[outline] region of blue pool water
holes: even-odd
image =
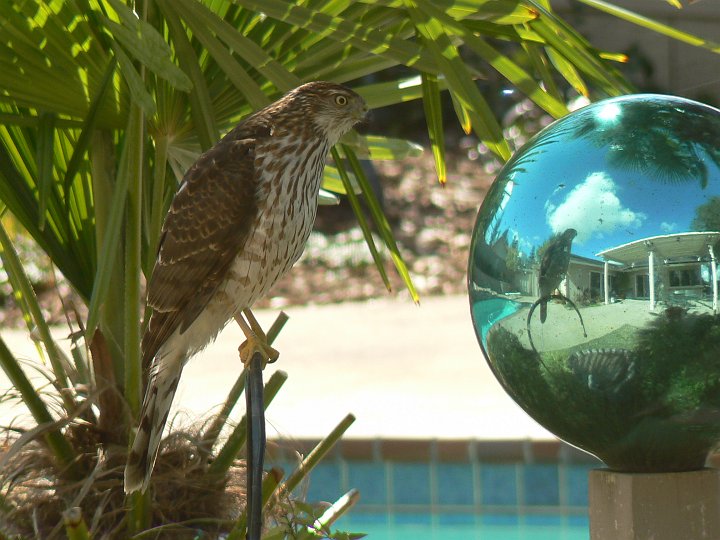
[[[370,514],[402,516],[417,511],[428,514],[453,514],[458,516],[503,515],[529,516],[550,515],[587,515],[588,495],[587,476],[592,464],[527,463],[436,463],[380,461],[368,462],[329,461],[320,464],[313,470],[307,495],[309,501],[334,501],[353,487],[359,490],[361,498],[351,514]]]
[[[589,540],[588,501],[588,472],[598,466],[598,462],[571,448],[549,443],[506,441],[461,441],[453,446],[435,441],[423,448],[428,458],[422,459],[420,442],[414,441],[415,446],[398,449],[384,443],[374,447],[374,459],[344,459],[341,453],[316,465],[302,494],[309,501],[336,502],[353,489],[360,493],[355,505],[333,526],[333,530],[368,534],[368,540]],[[406,452],[415,447],[415,460],[399,460],[385,454]]]
[[[589,536],[588,520],[586,516],[530,515],[499,515],[485,514],[476,516],[445,514],[436,515],[424,514],[365,514],[352,512],[341,520],[332,528],[355,533],[366,533],[369,540],[588,540]]]
[[[472,305],[472,309],[473,321],[476,327],[480,329],[480,334],[482,337],[483,345],[486,345],[486,336],[492,326],[497,322],[513,314],[523,307],[522,303],[507,299],[498,297],[475,302]]]

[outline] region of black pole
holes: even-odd
[[[262,477],[266,442],[264,410],[262,365],[263,361],[260,353],[255,351],[251,359],[249,373],[245,383],[246,407],[248,418],[247,471],[247,513],[248,519],[247,540],[260,540],[262,529]]]

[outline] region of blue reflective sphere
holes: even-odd
[[[720,444],[720,319],[718,315],[718,257],[720,253],[720,110],[684,98],[656,95],[630,95],[597,102],[556,121],[531,139],[501,170],[481,206],[474,229],[469,262],[468,284],[473,324],[488,363],[504,388],[533,418],[562,439],[601,458],[611,469],[650,472],[693,470],[704,466],[708,453]]]

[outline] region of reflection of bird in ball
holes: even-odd
[[[544,253],[540,265],[539,280],[538,282],[539,286],[540,322],[545,323],[547,316],[547,304],[553,293],[557,289],[564,278],[569,266],[571,244],[577,233],[576,229],[568,228],[561,234],[550,241]]]

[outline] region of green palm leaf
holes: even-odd
[[[430,74],[422,74],[423,104],[425,108],[425,114],[427,122],[429,137],[433,154],[437,174],[440,184],[445,184],[447,177],[445,162],[445,152],[444,131],[440,95],[440,89],[437,76]]]
[[[636,13],[630,10],[599,0],[578,0],[582,3],[609,14],[637,25],[674,39],[697,47],[705,48],[716,53],[720,53],[720,43],[691,34]],[[666,0],[677,8],[683,6],[676,0]]]

